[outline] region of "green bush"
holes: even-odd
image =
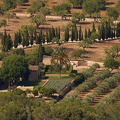
[[[84,80],[84,75],[82,73],[78,73],[74,79],[75,86],[76,85],[78,85],[84,82],[85,78]]]
[[[36,96],[38,95],[38,90],[35,89],[31,92]]]
[[[96,63],[91,66],[95,66],[96,68],[100,68],[100,65],[97,63]]]
[[[20,49],[15,49],[13,50],[13,54],[21,55],[25,55],[25,52],[23,48],[18,48]]]
[[[53,52],[54,51],[53,48],[49,46],[45,46],[44,48],[44,52],[46,53],[43,54],[50,56]]]
[[[0,60],[3,60],[4,58],[9,56],[11,54],[7,52],[0,52]]]
[[[16,88],[15,90],[14,88],[14,93],[17,95],[21,95],[25,93],[24,91],[18,88]]]
[[[26,89],[25,93],[26,92],[27,93],[31,93],[31,90],[30,89]]]

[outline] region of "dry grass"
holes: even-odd
[[[82,56],[84,57],[79,59],[82,59],[92,60],[99,61],[103,61],[104,57],[104,49],[109,47],[113,45],[111,44],[117,44],[113,42],[108,42],[106,43],[95,43],[90,47],[92,48],[87,48],[87,50],[89,53],[84,56]],[[18,18],[20,19],[14,18],[13,18],[9,20],[8,24],[5,29],[6,29],[8,33],[10,33],[13,39],[14,39],[14,33],[23,25],[30,25],[33,23],[30,23],[30,18],[22,17]],[[71,21],[67,20],[47,20],[45,25],[39,26],[43,28],[43,30],[44,30],[53,26],[53,27],[57,27],[60,26],[61,28],[61,35],[63,35],[62,28],[68,24],[71,24]],[[77,43],[69,43],[62,45],[65,47],[67,51],[67,53],[71,53],[73,49],[78,49]],[[22,13],[27,13],[26,11],[29,6],[29,3],[27,3],[27,4],[23,6],[19,6],[15,9],[12,11]],[[53,5],[57,5],[62,3],[63,2],[65,1],[63,0],[49,0],[47,4],[49,8],[52,8]],[[83,32],[85,29],[86,28],[87,29],[92,27],[92,24],[90,23],[81,23],[76,26],[82,26]],[[117,1],[118,0],[109,0],[108,3],[106,7],[113,6],[114,6]],[[71,12],[72,13],[76,11],[77,12],[81,11],[81,9],[72,9]],[[105,11],[101,11],[101,16],[105,16]],[[0,32],[3,32],[4,28],[3,26],[1,29],[0,27]],[[0,19],[6,19],[1,16]],[[34,0],[29,0],[30,2],[30,3]],[[52,47],[54,47],[57,45],[52,45]],[[98,23],[96,23],[96,26],[98,26]],[[3,0],[0,0],[0,4],[1,2]]]

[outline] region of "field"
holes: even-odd
[[[112,47],[112,45],[120,45],[120,43],[118,39],[113,40],[100,42],[96,42],[91,45],[91,47],[86,49],[87,50],[87,54],[86,54],[80,58],[77,59],[79,60],[90,60],[92,61],[103,62],[105,57],[104,50]],[[13,40],[14,38],[14,33],[23,25],[32,25],[34,24],[30,23],[30,18],[24,17],[21,17],[17,18],[13,18],[9,20],[7,26],[4,28],[5,27],[0,28],[0,33],[4,33],[3,32],[5,28],[7,31],[7,33],[10,33],[12,37]],[[50,20],[46,20],[46,24],[39,27],[45,30],[52,27],[59,27],[60,25],[61,31],[61,36],[63,36],[63,29],[66,25],[71,24],[71,21],[69,20],[56,20],[48,19]],[[57,86],[54,88],[56,88],[58,93],[67,85],[71,82],[68,81],[66,81],[66,79],[68,80],[69,78],[62,78],[62,80],[60,80],[56,81],[57,78],[55,77],[51,77],[49,82],[44,86],[48,87],[52,87]],[[79,49],[77,41],[72,43],[65,43],[61,45],[64,47],[70,58],[70,59],[74,60],[74,59],[71,54],[73,50],[78,49],[78,47]],[[96,102],[97,104],[101,99],[102,98],[108,96],[112,93],[113,93],[117,85],[118,87],[119,85],[119,81],[114,88],[110,88],[107,92],[99,95],[95,98],[94,103]],[[27,14],[27,12],[26,11],[29,6],[29,3],[23,6],[19,6],[15,9],[13,10],[12,11],[16,13],[22,13]],[[82,92],[79,94],[79,98],[83,99],[86,98],[87,95],[91,95],[92,93],[98,85],[97,83],[97,86],[84,92]],[[52,8],[53,5],[57,5],[65,1],[61,0],[49,0],[48,5],[49,8]],[[84,22],[76,25],[78,26],[82,25],[83,30],[90,28],[91,29],[92,27],[92,23],[90,22]],[[109,0],[107,3],[106,8],[109,7],[114,6],[117,1],[118,0]],[[23,83],[19,85],[22,85],[27,86],[27,85],[31,86],[32,85],[37,85],[41,84],[41,86],[45,83],[44,81],[41,83],[37,83],[39,82],[33,83]],[[106,11],[104,10],[100,12],[101,17],[105,17],[106,15]],[[71,10],[71,14],[76,11],[78,12],[82,10],[77,8]],[[26,53],[31,52],[31,49],[35,49],[33,48],[27,48],[29,49],[25,49]],[[52,45],[48,45],[51,46],[54,48],[58,47],[57,43]],[[99,24],[100,23],[95,23],[96,29]],[[0,20],[2,19],[6,19],[2,16],[0,16]],[[30,0],[31,3],[34,0]],[[70,77],[70,81],[73,79],[71,78]],[[97,82],[100,83],[101,81],[101,80]],[[1,2],[3,0],[0,0],[0,4]],[[70,92],[71,94],[74,90]],[[120,17],[117,19],[120,20]],[[87,15],[86,17],[88,17]]]
[[[50,88],[55,88],[58,94],[59,93],[70,83],[69,81],[65,81],[64,79],[64,81],[58,80],[49,80],[45,85],[45,87]]]

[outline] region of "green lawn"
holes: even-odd
[[[65,80],[70,81],[71,81],[75,78],[72,76],[61,76],[61,78],[58,77],[60,76],[49,76],[48,79],[51,80],[58,80],[67,81]]]

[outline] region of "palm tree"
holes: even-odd
[[[64,50],[64,48],[59,46],[58,48],[57,46],[57,50],[56,48],[52,55],[52,66],[57,67],[57,69],[59,73],[59,77],[61,78],[61,73],[62,69],[66,67],[69,63],[69,59],[67,55]]]

